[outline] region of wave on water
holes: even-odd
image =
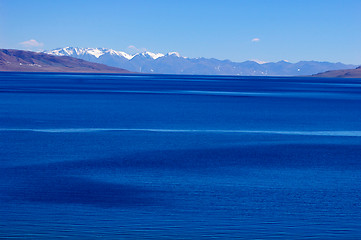
[[[320,136],[361,137],[361,131],[288,131],[266,130],[237,130],[227,129],[223,130],[219,129],[169,129],[147,128],[51,128],[47,129],[43,128],[1,128],[0,132],[10,131],[25,132],[33,132],[56,133],[81,133],[104,132],[131,131],[136,132],[156,132],[179,133],[228,133],[251,134],[266,134],[289,135],[299,135]]]
[[[44,87],[40,89],[36,89],[37,93],[44,92],[51,92],[82,93],[108,93],[131,94],[150,94],[173,95],[192,95],[215,96],[220,96],[243,97],[265,97],[288,98],[292,98],[331,99],[360,99],[360,95],[358,93],[346,92],[338,92],[326,91],[322,92],[304,91],[300,92],[294,91],[251,91],[217,91],[195,90],[131,90],[109,89],[64,89],[57,87]],[[17,89],[13,87],[8,89],[3,88],[2,92],[26,92],[29,90],[21,88]]]

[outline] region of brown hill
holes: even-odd
[[[325,72],[312,75],[314,77],[321,77],[346,78],[361,78],[361,66],[354,69],[347,69],[341,70],[327,71]]]
[[[31,72],[68,72],[91,73],[131,73],[124,69],[118,68],[96,63],[89,62],[84,60],[63,56],[56,56],[43,53],[10,49],[0,49],[0,71],[8,71]]]

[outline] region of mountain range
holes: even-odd
[[[105,73],[131,73],[127,70],[87,61],[81,59],[65,56],[55,56],[43,53],[10,49],[0,49],[0,71],[10,71],[33,72],[62,72]]]
[[[176,52],[172,52],[165,54],[148,52],[148,51],[132,55],[122,51],[117,51],[112,49],[100,48],[87,48],[65,47],[43,52],[58,56],[68,56],[77,58],[92,62],[104,64],[110,66],[121,68],[136,72],[147,73],[174,74],[193,74],[216,75],[237,75],[260,76],[301,76],[317,74],[318,73],[333,70],[356,68],[358,66],[349,64],[311,61],[301,61],[296,63],[292,63],[285,61],[262,63],[254,61],[237,62],[233,62],[229,60],[220,60],[213,58],[190,58],[182,56]]]

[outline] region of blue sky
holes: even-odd
[[[278,61],[284,59],[293,62],[308,60],[339,62],[361,64],[361,0],[246,0],[190,1],[186,0],[142,1],[134,0],[130,1],[112,0],[95,1],[91,0],[63,0],[59,1],[45,0],[0,0],[0,48],[10,48],[40,50],[69,46],[80,47],[105,47],[132,53],[143,50],[166,53],[172,51],[179,51],[183,56],[228,59],[235,61],[255,60],[268,61]]]

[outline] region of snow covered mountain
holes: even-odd
[[[102,64],[86,61],[80,59],[69,57],[63,57],[51,55],[43,53],[11,49],[0,49],[0,71],[28,72],[67,72],[90,73],[130,73],[128,70],[112,67]]]
[[[121,57],[125,58],[129,60],[136,56],[140,55],[144,57],[149,58],[156,59],[164,56],[164,54],[158,53],[147,52],[138,53],[134,55],[131,55],[122,51],[117,51],[112,49],[102,48],[82,48],[67,47],[63,48],[60,48],[49,51],[45,51],[45,54],[46,53],[59,56],[67,56],[78,57],[78,58],[86,56],[92,56],[96,58],[100,58],[101,56],[108,55]]]
[[[310,61],[303,61],[296,63],[291,63],[286,61],[272,62],[267,63],[254,61],[246,61],[241,63],[224,60],[201,58],[189,58],[181,56],[178,52],[170,52],[166,54],[148,52],[148,51],[132,55],[122,51],[117,51],[112,49],[100,48],[84,48],[64,47],[44,52],[46,53],[59,56],[69,56],[93,62],[130,70],[135,72],[150,73],[175,74],[233,75],[264,76],[291,76],[310,75],[332,70],[349,69],[357,67],[356,65],[348,65],[341,63],[337,63]]]

